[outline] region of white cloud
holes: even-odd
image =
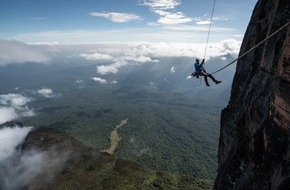
[[[79,89],[81,89],[85,87],[85,82],[82,80],[77,80],[75,81],[78,86]]]
[[[211,22],[211,18],[208,17],[208,15],[203,15],[205,16],[195,18],[192,20],[196,21],[196,24],[201,25],[209,25]],[[212,18],[212,21],[225,21],[230,20],[224,16],[216,16]]]
[[[158,24],[165,25],[170,25],[183,24],[191,22],[194,19],[185,16],[184,14],[185,13],[172,11],[176,6],[181,5],[181,1],[179,0],[142,0],[144,1],[140,4],[142,5],[149,6],[150,10],[159,16],[159,18],[157,21]],[[153,26],[157,24],[151,23],[148,24],[151,26]]]
[[[85,53],[81,54],[80,53],[80,57],[85,58],[87,60],[112,60],[113,58],[112,56],[105,54],[96,53],[90,54],[83,54]]]
[[[76,83],[79,84],[84,84],[84,81],[82,80],[76,80]]]
[[[174,66],[172,66],[170,70],[170,71],[173,75],[176,71]]]
[[[107,84],[107,81],[104,79],[98,77],[94,77],[91,79],[102,84]]]
[[[209,21],[204,21],[204,23],[196,26],[183,25],[173,26],[166,26],[165,28],[169,30],[175,31],[179,31],[198,32],[207,32],[209,28],[207,25],[209,24]],[[212,26],[211,29],[212,32],[221,32],[232,32],[235,30],[232,28],[227,28]],[[191,38],[193,37],[188,37]],[[203,22],[202,20],[201,22]]]
[[[17,127],[9,128],[11,127],[7,128],[0,129],[0,137],[1,141],[0,146],[0,162],[12,155],[16,149],[16,145],[17,146],[24,140],[28,133],[32,128],[33,127],[21,127],[15,126]]]
[[[101,17],[111,20],[113,22],[122,23],[129,22],[135,20],[141,20],[140,16],[139,16],[135,14],[124,13],[112,12],[91,12],[93,13],[89,13],[89,15],[97,17]]]
[[[102,75],[107,75],[105,74],[113,73],[113,74],[118,72],[121,67],[128,65],[128,62],[124,61],[120,61],[113,63],[109,65],[105,65],[97,66],[97,72]]]
[[[0,95],[0,124],[2,124],[6,122],[11,121],[20,117],[30,117],[35,115],[34,110],[29,108],[27,105],[31,100],[31,99],[20,94],[8,94],[6,95]]]
[[[121,56],[116,58],[112,64],[107,65],[103,65],[97,66],[97,72],[102,75],[110,74],[110,73],[114,74],[118,72],[120,68],[126,66],[130,64],[142,63],[151,62],[158,62],[158,60],[152,60],[151,57],[146,56],[142,55],[138,56],[131,56],[127,55],[125,56]],[[135,49],[133,49],[135,48],[131,49],[130,54],[132,54]],[[121,53],[127,53],[125,50]]]
[[[17,118],[18,118],[18,116],[16,112],[15,108],[9,107],[4,107],[0,106],[0,124],[2,124],[8,121],[11,121]]]
[[[205,20],[203,21],[197,21],[196,24],[201,25],[209,25],[211,22],[209,20]]]
[[[22,107],[27,104],[27,103],[31,101],[31,99],[24,96],[20,94],[8,94],[6,95],[0,95],[0,104],[4,105],[5,106],[11,106],[15,108],[19,108]]]
[[[57,97],[61,94],[55,94],[52,89],[47,88],[43,88],[36,91],[39,95],[40,95],[47,98],[52,98]]]
[[[35,46],[26,44],[18,41],[2,40],[0,38],[0,66],[2,65],[6,65],[14,63],[24,63],[28,62],[45,63],[49,61],[50,60],[48,56],[43,53],[40,49]]]
[[[179,12],[173,13],[161,10],[159,10],[153,11],[158,14],[160,17],[157,22],[157,23],[165,25],[171,25],[182,24],[187,23],[192,21],[192,19],[187,17],[181,12]]]
[[[64,150],[58,151],[53,147],[46,147],[46,151],[41,151],[33,149],[27,149],[24,151],[15,148],[23,142],[28,133],[31,129],[31,127],[25,127],[21,128],[16,126],[12,128],[5,128],[0,131],[0,139],[2,140],[0,146],[0,189],[21,189],[30,185],[36,177],[45,176],[44,183],[49,182],[56,174],[62,170],[66,162],[72,155],[68,151]]]
[[[141,63],[152,62],[158,62],[158,60],[152,60],[151,57],[146,56],[142,55],[137,57],[131,56],[127,56],[121,57],[115,60],[120,60],[123,61],[121,60],[130,61]]]
[[[164,10],[173,9],[177,6],[181,4],[181,0],[143,0],[143,3],[142,1],[141,5],[145,5],[148,6],[152,9],[157,9]]]
[[[97,72],[102,75],[110,74],[114,74],[118,72],[122,67],[139,64],[149,63],[158,63],[158,58],[167,57],[198,57],[200,58],[204,56],[204,52],[205,44],[178,43],[123,43],[96,44],[95,47],[102,54],[108,55],[113,58],[110,64],[97,65]],[[225,56],[229,54],[238,55],[241,43],[242,42],[233,39],[229,39],[216,43],[209,43],[207,51],[207,58]],[[84,47],[80,47],[81,49],[85,49],[85,44]],[[91,49],[94,46],[90,46]]]
[[[155,27],[148,27],[124,29],[110,30],[78,30],[56,31],[50,31],[30,33],[21,33],[12,37],[15,39],[21,40],[23,41],[34,42],[34,47],[40,48],[40,45],[48,45],[46,46],[42,46],[41,50],[50,57],[55,54],[58,49],[57,45],[64,47],[60,44],[72,45],[79,44],[102,43],[112,43],[145,42],[171,42],[186,43],[190,41],[198,43],[204,43],[206,34],[208,30],[208,25],[200,25],[172,24],[160,24],[156,22],[149,24]],[[233,36],[233,32],[239,32],[232,28],[220,27],[216,25],[212,26],[211,42],[216,42],[225,39],[229,38],[229,36]],[[38,39],[42,39],[43,43],[39,43]],[[54,41],[58,41],[58,44],[54,45]],[[97,54],[102,52],[96,51]],[[79,57],[80,54],[86,52],[80,52]]]

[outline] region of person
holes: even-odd
[[[195,69],[195,71],[196,72],[192,73],[192,76],[199,78],[199,76],[204,76],[204,81],[205,79],[206,86],[210,86],[208,82],[208,78],[206,77],[208,77],[214,82],[217,84],[221,83],[221,81],[217,80],[210,74],[206,72],[203,66],[204,62],[204,58],[201,63],[199,63],[199,59],[196,59],[196,61],[194,65]]]

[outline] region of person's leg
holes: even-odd
[[[200,74],[200,76],[204,76],[204,80],[206,84],[206,86],[210,86],[208,82],[207,75],[205,72],[201,71]]]
[[[206,74],[212,81],[216,83],[217,84],[222,82],[217,80],[210,74],[206,73]]]
[[[207,76],[205,75],[204,74],[204,78],[206,85],[206,86],[210,86],[208,82]]]

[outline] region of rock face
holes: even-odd
[[[228,105],[222,112],[219,147],[218,157],[219,159],[219,167],[214,189],[220,189],[224,190],[231,189],[289,189],[290,187],[290,117],[290,23],[285,28],[253,51],[238,61],[234,81],[232,85],[231,97]],[[240,56],[258,43],[290,21],[290,4],[289,0],[259,0],[256,5],[245,35],[241,49]]]

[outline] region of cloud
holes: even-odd
[[[195,18],[192,20],[196,21],[196,24],[199,25],[207,25],[211,24],[211,18],[208,17],[208,15],[203,15],[205,16]],[[223,16],[215,16],[217,17],[213,17],[212,20],[213,21],[225,21],[230,20],[227,17]]]
[[[28,133],[32,128],[33,127],[22,127],[16,126],[12,128],[4,128],[0,129],[0,137],[1,141],[0,146],[0,163],[4,160],[11,156],[16,150],[16,148],[20,143],[24,141],[25,138]]]
[[[126,66],[130,64],[144,63],[149,62],[158,62],[158,60],[152,60],[151,57],[146,56],[142,55],[138,56],[130,56],[126,55],[128,56],[121,56],[115,59],[113,63],[108,65],[103,65],[97,66],[97,72],[102,75],[110,74],[110,73],[114,74],[118,72],[120,68]]]
[[[10,107],[6,107],[0,106],[0,124],[2,124],[8,121],[11,121],[19,117],[18,116],[18,115],[15,108]]]
[[[12,37],[15,39],[32,42],[35,48],[36,47],[40,48],[40,45],[48,45],[46,47],[42,46],[41,50],[49,57],[52,57],[57,49],[57,44],[63,48],[62,44],[69,45],[81,44],[100,43],[109,43],[107,42],[115,43],[122,42],[127,43],[133,40],[137,43],[140,42],[171,42],[186,43],[190,41],[198,43],[204,43],[206,37],[204,32],[208,31],[208,25],[196,25],[183,23],[183,24],[179,21],[171,21],[179,24],[163,24],[157,23],[159,18],[162,19],[159,16],[156,21],[157,22],[149,23],[151,27],[147,27],[124,29],[98,30],[74,30],[54,31],[50,31],[30,33],[21,33]],[[229,36],[233,36],[233,32],[237,33],[236,29],[224,27],[213,25],[212,28],[211,42],[229,38]],[[40,38],[43,42],[38,41]],[[96,51],[97,54],[102,52]]]
[[[50,178],[51,180],[55,174],[62,170],[66,162],[69,158],[70,152],[64,150],[58,151],[53,147],[45,147],[48,149],[46,151],[42,151],[34,149],[30,149],[25,151],[16,148],[21,145],[32,127],[19,127],[17,126],[12,128],[4,128],[0,130],[0,137],[1,141],[0,146],[0,189],[22,189],[30,185],[33,179],[37,181],[37,177],[41,177],[46,176],[40,181],[45,182],[49,182]]]
[[[29,102],[31,101],[31,99],[24,96],[20,94],[8,94],[6,95],[0,95],[0,104],[6,106],[11,106],[15,108],[20,108],[24,106]]]
[[[81,51],[85,51],[86,48],[88,52],[94,51],[98,51],[98,53],[81,53],[87,57],[96,57],[96,60],[103,55],[111,59],[107,64],[97,65],[97,72],[102,75],[113,74],[117,73],[121,68],[126,67],[131,65],[135,65],[147,63],[159,63],[159,58],[168,57],[196,57],[201,58],[204,56],[204,52],[205,44],[181,43],[157,43],[142,42],[138,43],[107,43],[88,45],[89,49],[84,45],[79,45],[78,47]],[[237,56],[239,52],[240,48],[241,42],[233,39],[228,39],[222,41],[218,43],[209,43],[207,51],[207,58],[226,56],[230,54]]]
[[[37,89],[36,93],[44,97],[48,98],[52,98],[60,96],[60,94],[55,94],[52,89],[47,88],[43,88],[38,90]]]
[[[82,80],[76,80],[75,82],[78,86],[79,89],[81,89],[85,87],[85,82]]]
[[[164,25],[171,25],[182,24],[187,23],[192,21],[192,19],[185,16],[182,12],[178,12],[174,13],[168,12],[161,10],[160,10],[153,11],[158,14],[160,17],[157,22],[158,23]]]
[[[209,20],[205,20],[203,21],[197,21],[196,24],[201,25],[209,25],[211,22]]]
[[[29,62],[41,63],[45,63],[49,61],[50,60],[48,56],[43,53],[38,47],[31,45],[26,44],[18,41],[6,40],[1,40],[0,38],[0,66],[2,65],[6,65],[14,63],[18,63],[19,64]]]
[[[96,53],[90,54],[86,54],[82,53],[81,55],[80,53],[80,57],[85,58],[87,60],[112,60],[113,58],[112,56],[105,54]]]
[[[139,5],[142,5],[149,6],[149,7],[151,11],[159,16],[159,18],[157,21],[158,24],[165,25],[172,25],[183,24],[191,22],[194,19],[185,16],[184,14],[185,13],[172,11],[176,6],[181,5],[181,1],[179,0],[143,0],[143,2]],[[149,23],[150,26],[154,26],[155,24],[153,23]]]
[[[11,121],[20,117],[31,117],[35,115],[34,110],[29,108],[27,105],[31,100],[31,99],[20,94],[8,94],[6,95],[0,95],[0,124],[2,124],[6,122]]]
[[[181,4],[181,0],[143,0],[141,4],[141,5],[145,5],[150,7],[152,9],[157,9],[164,10],[173,9],[177,6]]]
[[[88,14],[91,16],[100,17],[102,17],[108,19],[113,22],[122,23],[131,22],[129,21],[138,20],[142,20],[139,15],[126,13],[110,12],[93,12]]]
[[[91,79],[102,84],[107,84],[107,81],[104,79],[98,77],[94,77]]]
[[[173,75],[176,71],[174,66],[172,66],[170,70],[170,71]]]

